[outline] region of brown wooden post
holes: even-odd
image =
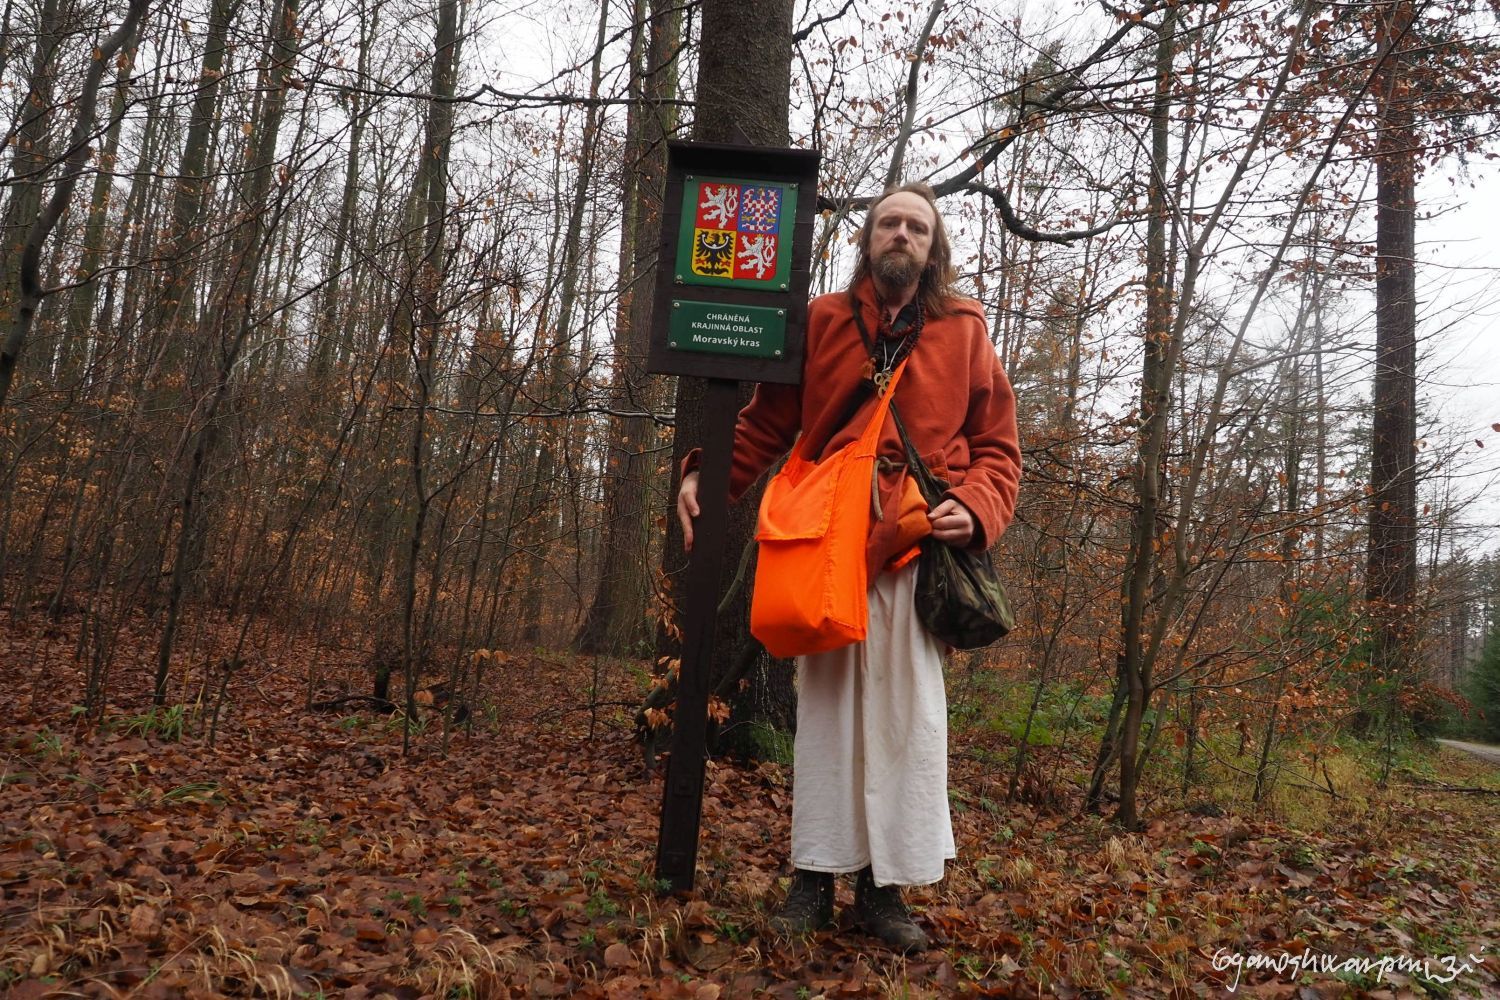
[[[670,757],[667,766],[656,862],[657,878],[668,883],[673,893],[692,889],[696,870],[705,765],[710,666],[713,660],[715,612],[719,598],[728,507],[728,490],[739,381],[714,377],[708,380],[705,407],[711,421],[702,429],[705,445],[699,485],[700,513],[695,526],[696,539],[688,572],[683,643]]]

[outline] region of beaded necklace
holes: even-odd
[[[924,324],[924,318],[920,297],[916,297],[899,311],[894,320],[887,325],[887,312],[883,303],[878,304],[881,317],[881,336],[872,339],[865,324],[858,301],[854,303],[853,313],[856,324],[869,355],[862,371],[863,381],[876,391],[877,395],[882,395],[896,366],[910,354],[920,337]]]

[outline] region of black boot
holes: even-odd
[[[929,946],[928,937],[913,920],[901,898],[898,886],[875,887],[871,868],[867,866],[858,873],[855,890],[856,922],[865,932],[877,938],[893,950],[905,954],[926,950]]]
[[[787,936],[808,934],[832,925],[835,877],[831,874],[796,869],[787,896],[778,912],[770,918],[769,924],[776,932]]]

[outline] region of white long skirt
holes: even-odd
[[[956,857],[947,793],[947,718],[942,646],[923,629],[913,612],[916,566],[915,562],[896,573],[883,572],[870,590],[867,640],[838,650],[797,658],[798,716],[794,750],[794,788],[791,853],[795,868],[844,874],[870,865],[876,885],[925,885],[942,879],[945,860]]]

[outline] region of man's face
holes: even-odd
[[[912,192],[898,192],[882,200],[875,209],[870,240],[871,271],[880,283],[894,289],[906,288],[915,285],[928,262],[936,221],[934,210],[924,198]]]

